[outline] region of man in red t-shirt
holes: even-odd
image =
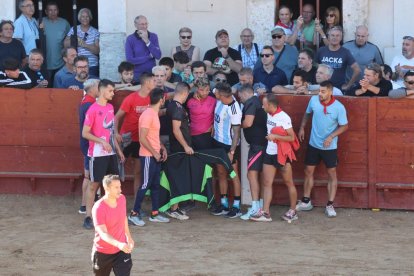
[[[103,179],[103,186],[106,194],[94,204],[92,211],[93,222],[95,227],[95,236],[92,251],[93,270],[95,275],[110,275],[112,269],[116,275],[129,276],[132,266],[131,253],[134,247],[134,242],[130,233],[128,225],[128,221],[126,215],[126,198],[121,192],[121,183],[118,175],[106,175]]]
[[[155,80],[152,74],[148,73],[143,73],[140,77],[141,89],[129,95],[124,99],[120,108],[115,116],[115,137],[119,144],[122,145],[125,158],[132,157],[134,161],[134,194],[136,194],[141,184],[141,173],[139,155],[138,155],[140,147],[138,135],[138,124],[141,114],[150,106],[150,99],[149,95],[152,89],[155,88]]]

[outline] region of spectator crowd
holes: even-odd
[[[278,8],[276,24],[269,35],[273,40],[270,46],[254,41],[254,32],[248,28],[241,29],[240,43],[230,47],[229,33],[223,28],[215,33],[216,47],[207,50],[202,58],[200,47],[192,44],[193,31],[186,26],[178,30],[179,45],[171,48],[171,52],[166,55],[161,52],[157,34],[150,31],[148,19],[141,14],[134,19],[135,31],[125,39],[125,60],[118,65],[119,82],[99,78],[99,30],[90,25],[94,14],[85,7],[78,12],[79,25],[71,27],[65,19],[59,17],[59,8],[56,2],[48,2],[40,25],[33,17],[35,10],[32,0],[19,0],[20,15],[15,21],[3,20],[0,24],[0,87],[19,88],[57,88],[83,90],[85,94],[79,109],[81,148],[84,158],[84,174],[82,203],[78,212],[86,214],[83,227],[105,233],[106,227],[101,230],[94,205],[95,196],[102,180],[106,192],[125,209],[125,199],[109,187],[113,181],[118,190],[123,174],[123,164],[128,157],[133,163],[135,203],[128,217],[129,224],[145,226],[144,215],[152,222],[169,222],[169,218],[188,220],[190,215],[180,200],[170,201],[164,216],[160,211],[160,183],[161,163],[168,163],[169,157],[181,154],[188,156],[200,155],[222,161],[214,163],[220,197],[210,208],[211,215],[263,222],[271,222],[270,207],[273,194],[272,188],[276,172],[280,173],[289,193],[290,207],[281,217],[287,221],[298,220],[297,211],[308,211],[312,209],[311,195],[314,170],[321,161],[325,164],[328,177],[328,200],[325,211],[327,217],[335,217],[334,201],[337,187],[338,137],[348,129],[346,109],[335,96],[414,98],[414,36],[402,37],[402,54],[394,57],[391,66],[385,64],[378,47],[369,41],[369,28],[362,25],[355,28],[355,40],[344,42],[339,9],[329,6],[322,19],[315,18],[315,8],[310,4],[305,4],[299,17],[293,21],[293,11],[285,5]],[[311,95],[297,136],[293,129],[291,119],[278,103],[277,94]],[[305,158],[304,196],[299,199],[293,181],[292,164],[296,160],[295,152],[305,140],[305,128],[310,119],[312,123]],[[240,206],[241,194],[240,173],[246,174],[249,181],[252,199],[252,206],[243,214]],[[240,150],[241,130],[249,146],[247,172],[239,172]],[[116,90],[131,90],[116,113],[110,103]],[[148,215],[142,210],[141,205],[147,190],[151,190],[152,208]],[[127,242],[123,237],[121,243],[111,240],[110,244],[127,253]],[[228,176],[231,176],[233,200],[229,201]],[[45,34],[46,48],[39,49],[41,32]],[[176,174],[179,180],[185,174]],[[120,178],[107,176],[120,174]],[[181,190],[176,198],[185,194]],[[127,238],[131,239],[128,229]]]

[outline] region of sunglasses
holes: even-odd
[[[88,37],[88,33],[85,33],[83,37],[83,41],[86,41]]]
[[[414,81],[405,81],[406,83],[410,85],[414,85]]]
[[[191,36],[180,36],[182,40],[183,39],[190,39],[193,37]]]
[[[217,79],[216,77],[215,82],[220,82],[225,83],[228,81],[226,79],[218,78]]]
[[[260,54],[260,56],[261,58],[266,57],[267,58],[273,55],[271,54]]]
[[[272,35],[272,39],[277,39],[275,38],[280,39],[284,36],[282,35]]]
[[[326,17],[330,17],[331,18],[335,17],[335,14],[327,14]]]
[[[409,40],[414,41],[414,37],[410,36],[405,36],[404,35],[403,40]]]

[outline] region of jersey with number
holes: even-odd
[[[269,135],[274,127],[279,127],[279,126],[286,130],[292,128],[292,124],[291,119],[284,111],[281,111],[274,114],[267,114],[267,131]],[[277,155],[278,150],[277,145],[278,144],[272,141],[268,141],[267,147],[266,149],[266,153],[270,155]]]
[[[232,126],[237,125],[241,125],[242,112],[239,103],[234,100],[229,104],[224,104],[220,101],[217,102],[214,113],[214,139],[219,142],[228,145],[232,145],[232,136],[233,138]]]

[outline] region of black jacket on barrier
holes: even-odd
[[[195,200],[207,203],[209,205],[213,199],[212,178],[212,164],[220,164],[224,166],[232,179],[237,175],[233,170],[231,163],[226,153],[223,149],[209,149],[197,151],[192,155],[188,155],[184,152],[178,152],[169,155],[167,160],[163,165],[163,171],[161,176],[160,199],[160,206],[159,211],[163,212],[169,209],[171,205],[188,200]]]

